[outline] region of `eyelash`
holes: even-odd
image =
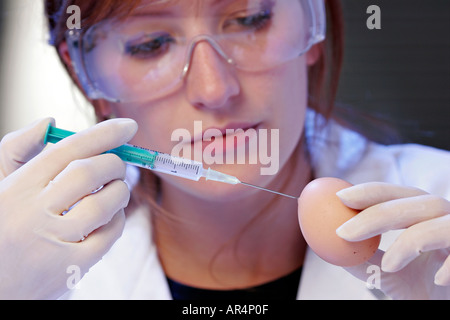
[[[125,53],[133,57],[142,58],[150,58],[162,53],[161,51],[165,51],[170,43],[174,43],[175,41],[170,35],[166,34],[162,34],[156,37],[153,37],[148,41],[141,43],[137,43],[136,45],[132,44],[127,44],[125,48]]]
[[[266,9],[267,10],[262,10],[256,14],[244,17],[234,19],[239,23],[239,24],[254,30],[260,30],[266,26],[270,21],[272,17],[272,13],[271,11]]]
[[[175,39],[168,34],[161,34],[157,36],[147,36],[150,40],[140,43],[141,39],[137,40],[136,44],[130,43],[125,45],[125,53],[130,56],[136,58],[144,59],[156,57],[168,50],[168,46],[172,43],[175,43]],[[257,31],[261,30],[269,24],[272,18],[272,11],[269,9],[264,9],[255,14],[250,15],[248,16],[235,18],[225,24],[225,28],[230,25],[237,24],[247,29]]]

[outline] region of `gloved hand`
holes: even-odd
[[[384,183],[368,183],[358,185],[339,191],[337,194],[346,206],[363,211],[337,229],[337,234],[346,240],[351,241],[363,240],[390,230],[405,229],[385,253],[380,250],[365,264],[345,269],[365,282],[371,274],[367,272],[369,266],[374,265],[381,267],[380,282],[380,290],[393,299],[450,299],[450,202],[444,198],[428,194],[420,189],[400,186]]]
[[[124,182],[126,165],[114,154],[100,154],[125,143],[133,137],[137,129],[137,125],[133,120],[118,119],[104,122],[65,139],[44,149],[43,140],[47,126],[53,119],[44,119],[16,132],[6,135],[0,145],[0,299],[36,299],[57,298],[68,289],[69,268],[76,267],[82,277],[91,266],[100,260],[122,233],[125,218],[123,208],[127,206],[129,199],[129,190]]]

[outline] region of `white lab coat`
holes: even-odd
[[[413,144],[385,146],[366,141],[363,137],[334,123],[318,134],[307,129],[308,142],[314,145],[312,156],[317,176],[333,176],[342,178],[354,184],[371,181],[380,181],[417,187],[450,200],[450,152]],[[150,213],[142,206],[127,217],[126,225],[122,236],[100,262],[93,266],[76,287],[63,295],[60,299],[172,299],[165,276],[158,258],[156,246],[152,243]],[[372,291],[368,290],[364,282],[355,278],[342,268],[330,265],[319,258],[309,249],[305,258],[297,299],[377,299]],[[398,233],[392,232],[382,237],[381,249],[385,249]]]

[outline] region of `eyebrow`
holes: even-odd
[[[172,6],[180,2],[182,0],[152,0],[148,1],[141,1],[141,3],[138,7],[137,5],[136,11],[143,10],[147,8],[157,8],[164,9],[170,6]]]
[[[139,5],[136,9],[137,12],[141,9],[143,10],[148,7],[150,8],[154,8],[165,9],[168,7],[173,6],[183,1],[184,0],[149,0],[151,1],[146,1],[146,3]],[[230,0],[211,0],[211,5],[215,5],[228,1],[232,1]],[[154,13],[147,13],[153,15],[159,14],[156,12]]]

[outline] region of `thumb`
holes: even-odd
[[[49,124],[54,125],[55,120],[52,118],[45,118],[34,122],[31,124],[19,130],[10,133],[4,136],[0,143],[0,179],[2,179],[9,175],[42,151],[45,146],[44,141],[45,133]]]

